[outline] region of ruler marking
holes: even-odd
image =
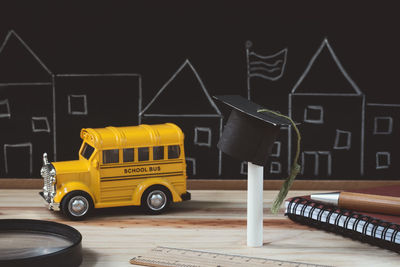
[[[241,264],[252,264],[252,266],[275,266],[300,267],[304,266],[313,267],[327,267],[329,266],[307,263],[281,260],[256,257],[252,257],[241,255],[237,255],[222,253],[196,250],[180,248],[166,247],[160,246],[151,250],[148,254],[135,257],[130,261],[133,264],[156,267],[209,267],[220,267],[241,266]]]

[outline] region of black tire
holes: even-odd
[[[170,205],[172,198],[172,196],[170,192],[166,187],[159,185],[154,185],[145,190],[141,198],[141,207],[146,214],[156,215],[162,213],[168,209]]]
[[[61,204],[61,209],[64,215],[68,216],[71,220],[82,220],[87,217],[94,207],[92,198],[86,192],[82,191],[73,191],[65,196],[62,201]]]

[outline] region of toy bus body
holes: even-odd
[[[48,163],[46,155],[44,155],[44,165],[41,170],[41,174],[44,180],[44,186],[42,195],[51,210],[61,210],[72,218],[84,217],[88,211],[84,211],[84,206],[98,208],[125,206],[145,206],[152,214],[162,212],[170,202],[177,202],[190,199],[190,194],[186,189],[186,167],[184,149],[184,134],[177,125],[169,123],[154,125],[144,125],[125,127],[110,127],[93,129],[89,128],[80,130],[83,142],[79,151],[79,160]],[[148,193],[150,189],[154,193]]]

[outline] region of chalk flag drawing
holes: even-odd
[[[204,83],[199,74],[190,61],[187,58],[174,74],[163,84],[159,90],[146,106],[140,113],[141,121],[153,123],[170,122],[174,122],[180,126],[185,134],[185,142],[187,158],[192,159],[193,167],[197,168],[193,173],[200,176],[220,176],[222,171],[222,152],[216,148],[216,144],[220,137],[222,132],[223,122],[223,115],[212,99]],[[188,86],[188,81],[193,86]],[[180,82],[184,79],[185,83]]]
[[[268,56],[258,54],[253,51],[249,51],[252,46],[252,42],[247,40],[246,45],[247,73],[247,91],[248,99],[251,100],[251,92],[250,79],[253,77],[257,77],[272,81],[276,81],[280,79],[283,75],[285,70],[288,49],[285,48],[271,55],[266,55]]]
[[[61,160],[77,158],[76,151],[72,148],[79,149],[80,143],[72,144],[64,140],[71,140],[70,133],[79,136],[80,129],[86,127],[101,127],[113,125],[117,122],[121,125],[136,125],[138,121],[138,116],[141,109],[142,93],[141,75],[134,73],[75,74],[54,74],[49,69],[18,34],[11,30],[7,34],[0,48],[0,87],[2,91],[0,98],[0,124],[3,131],[0,132],[0,147],[4,148],[0,160],[4,162],[4,169],[0,167],[0,177],[15,177],[10,167],[17,165],[10,159],[18,157],[30,159],[26,162],[17,162],[21,166],[27,164],[30,168],[25,174],[19,173],[20,177],[39,177],[39,172],[42,162],[42,152],[52,153],[52,160],[57,161],[57,154]],[[125,105],[130,110],[113,109],[115,118],[109,116],[108,109],[98,107]],[[19,61],[18,66],[24,66],[24,60],[28,61],[32,69],[12,68],[14,61]],[[19,91],[24,92],[24,97],[30,101],[26,102],[18,95]],[[29,157],[25,156],[25,148],[29,148]],[[108,89],[113,90],[115,94],[107,94]],[[131,96],[123,99],[119,97],[121,95]],[[127,119],[126,113],[134,115]],[[28,125],[32,133],[26,131]],[[132,99],[138,100],[136,105]],[[56,151],[61,144],[61,150]],[[19,132],[24,135],[14,134]],[[90,104],[92,108],[89,113]]]

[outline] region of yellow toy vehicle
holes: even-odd
[[[82,129],[80,135],[83,140],[79,153],[79,160],[49,163],[45,152],[43,156],[43,165],[41,172],[44,182],[43,192],[39,192],[47,203],[50,210],[61,211],[72,219],[82,219],[89,213],[92,208],[99,208],[136,205],[142,207],[148,214],[158,214],[166,210],[171,202],[178,202],[190,199],[190,194],[186,189],[186,167],[183,142],[184,134],[177,125],[170,123],[155,125],[143,125],[128,127],[111,127],[92,129],[93,128]]]

